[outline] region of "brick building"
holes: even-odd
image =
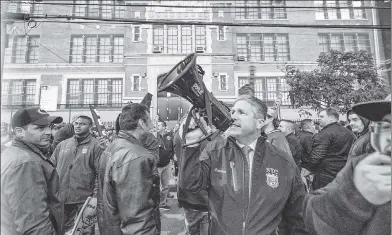
[[[280,68],[287,62],[305,70],[311,70],[317,66],[316,61],[320,52],[333,48],[346,51],[363,49],[373,52],[380,64],[386,61],[382,42],[383,38],[379,31],[355,29],[260,27],[242,27],[219,25],[182,25],[162,24],[162,20],[175,20],[191,22],[251,23],[276,24],[311,24],[322,25],[335,24],[370,25],[375,24],[374,9],[352,8],[323,8],[327,6],[372,6],[373,1],[295,1],[273,0],[241,1],[133,1],[121,0],[67,1],[57,4],[43,2],[34,4],[6,3],[8,11],[29,13],[35,15],[62,15],[108,19],[134,19],[142,23],[125,23],[110,21],[102,21],[94,23],[87,19],[48,19],[44,22],[16,23],[8,26],[5,52],[5,62],[2,80],[2,121],[6,123],[19,106],[39,104],[44,93],[46,97],[45,104],[55,102],[51,113],[62,116],[67,122],[77,113],[89,114],[88,104],[95,104],[104,121],[114,121],[122,105],[130,101],[139,103],[147,91],[153,94],[151,114],[165,120],[178,120],[189,106],[188,102],[172,94],[157,92],[157,76],[168,71],[190,52],[198,52],[197,62],[205,71],[204,82],[215,97],[230,104],[238,95],[238,89],[248,81],[250,64],[255,67],[255,95],[272,106],[278,97],[283,97],[282,118],[299,119],[297,110],[289,108],[286,85]],[[287,8],[291,6],[317,6],[321,8]],[[150,24],[146,20],[161,23]],[[164,7],[171,4],[179,7]],[[140,3],[138,7],[129,5]]]

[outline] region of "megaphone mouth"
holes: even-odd
[[[190,53],[185,59],[181,61],[172,68],[162,80],[158,85],[158,92],[164,91],[165,89],[169,87],[184,75],[195,63],[197,55],[196,53]]]

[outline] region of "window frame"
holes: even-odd
[[[123,79],[119,77],[113,78],[97,77],[95,78],[68,78],[66,85],[66,107],[79,108],[88,108],[89,105],[109,107],[122,107],[123,88]],[[98,81],[107,81],[106,92],[99,92],[99,88]],[[106,95],[106,103],[98,103],[99,99],[99,95]],[[75,91],[71,93],[70,88],[71,82],[77,82]],[[114,86],[120,86],[120,92],[113,93],[114,89],[115,90]],[[88,92],[85,88],[92,85],[92,92]],[[113,97],[120,94],[120,99],[116,102]],[[72,100],[76,100],[76,103],[70,103],[72,96]],[[87,95],[92,95],[91,98],[87,98]],[[90,81],[92,81],[92,84],[86,84]],[[113,84],[117,82],[120,82],[120,84]]]
[[[315,16],[316,20],[368,20],[366,9],[361,8],[357,9],[354,9],[354,2],[353,0],[315,0],[313,2],[314,6],[322,8],[315,11]],[[355,2],[360,2],[360,7],[366,6],[365,0],[359,0]],[[333,3],[336,8],[332,9],[327,8],[327,6],[332,3]],[[331,18],[333,14],[337,17]],[[358,11],[361,11],[359,15]],[[347,15],[349,17],[343,17]]]
[[[12,64],[35,64],[39,63],[40,39],[40,35],[7,35],[5,45],[4,60]],[[38,53],[32,60],[30,57],[32,52],[33,52],[32,48],[36,48],[34,51]],[[18,46],[18,39],[20,39],[21,45],[20,50]]]
[[[246,50],[246,55],[247,61],[267,61],[271,62],[280,61],[290,61],[291,59],[289,34],[287,33],[273,34],[275,33],[252,33],[248,34],[244,33],[236,33],[236,51],[237,55],[244,55],[244,51]],[[279,51],[278,37],[285,37],[287,44],[281,44],[287,48],[287,56],[285,52],[287,60],[280,60]],[[260,46],[260,50],[261,52],[259,56],[260,60],[252,60],[255,56],[252,57],[252,45],[256,45],[255,40],[251,40],[252,37],[260,37]],[[272,36],[272,44],[268,43],[266,38]],[[267,58],[272,58],[269,56],[271,49],[273,54],[273,60],[267,60]],[[239,37],[242,37],[241,42],[242,43],[245,36],[245,44],[239,44]],[[243,51],[240,54],[239,49]],[[258,55],[257,53],[254,55]]]
[[[2,93],[1,95],[2,101],[2,106],[18,106],[25,107],[32,106],[36,105],[36,101],[37,95],[36,91],[38,83],[38,80],[34,78],[35,79],[3,79],[2,81],[2,85],[1,89]],[[21,91],[21,93],[15,94],[13,89],[14,89],[13,83],[15,83],[16,82],[22,82]],[[28,95],[28,82],[32,82],[35,84],[31,85],[30,85],[33,89],[31,94],[29,93]],[[20,94],[21,98],[21,99],[20,103],[14,103],[15,101],[14,96],[19,95]],[[7,85],[7,93],[5,96],[3,87],[6,83]],[[28,103],[27,102],[27,96],[32,96],[32,102]],[[6,100],[2,97],[7,96]],[[6,104],[4,104],[4,101],[6,101]]]
[[[228,73],[218,73],[218,90],[221,91],[228,91],[229,89],[229,85],[228,80],[229,76]],[[224,77],[225,81],[225,89],[222,89],[222,76]]]
[[[115,60],[115,56],[119,57],[119,54],[115,54],[117,47],[121,48],[121,46],[115,46],[115,38],[122,38],[122,55],[124,52],[124,35],[116,34],[88,34],[84,35],[76,34],[72,34],[70,40],[69,63],[77,63],[96,64],[111,63],[115,64],[119,63],[123,63],[123,59]],[[101,57],[107,55],[101,55],[101,38],[110,38],[109,49],[109,62],[101,62]],[[88,53],[86,55],[87,49],[87,38],[95,38],[96,43],[94,49],[96,55],[91,57],[96,58],[91,62],[87,62]],[[82,41],[81,45],[78,44],[78,48],[74,48],[74,39],[81,39]],[[81,61],[74,62],[75,58],[78,58],[81,57]],[[75,50],[77,52],[81,52],[81,54],[74,54]],[[121,56],[118,58],[122,58]]]
[[[271,75],[267,76],[263,75],[261,76],[255,76],[254,80],[255,84],[255,97],[256,97],[265,102],[269,106],[273,105],[275,101],[279,98],[280,95],[286,99],[282,101],[282,105],[287,106],[291,105],[290,99],[287,92],[288,88],[283,75],[281,76]],[[238,78],[237,86],[238,84],[238,89],[249,82],[248,76],[241,75]],[[268,80],[275,80],[275,82],[270,84],[274,85],[274,90],[270,91],[268,88]],[[267,94],[271,94],[274,93],[275,99],[269,99]],[[281,89],[284,88],[284,90]]]
[[[319,52],[326,52],[321,50],[320,38],[322,37],[326,38],[326,43],[323,43],[323,48],[327,47],[327,52],[331,50],[331,37],[334,36],[339,36],[341,39],[341,50],[338,51],[345,52],[349,52],[346,48],[347,43],[346,42],[346,36],[354,36],[354,40],[353,44],[354,52],[356,52],[363,49],[364,46],[367,50],[364,50],[369,53],[373,53],[372,51],[372,47],[370,41],[370,35],[367,33],[319,33],[318,36],[318,44]],[[361,44],[360,41],[364,41],[359,39],[361,38],[359,37],[364,37],[367,42],[367,44]]]
[[[121,19],[125,18],[126,6],[122,6],[126,3],[124,1],[108,0],[73,0],[73,5],[72,14],[73,16],[86,17],[94,17],[106,19]],[[109,13],[110,17],[103,17],[104,9],[106,9],[105,13]],[[98,2],[93,4],[100,4],[98,5],[92,5],[88,4],[92,1]],[[90,11],[93,10],[98,11],[93,13],[97,16],[91,16],[92,12]],[[87,4],[85,5],[75,5],[79,3],[83,4]]]
[[[217,41],[226,41],[227,39],[226,34],[227,26],[218,26],[217,29]],[[223,39],[221,39],[221,32],[222,30]]]
[[[133,25],[132,28],[132,41],[135,42],[141,42],[142,40],[142,30],[140,25]],[[138,34],[136,32],[136,27],[139,31]],[[138,40],[137,41],[136,36],[137,34],[138,36]]]
[[[287,12],[285,8],[286,4],[286,0],[278,0],[282,2],[279,5],[276,0],[271,0],[266,3],[262,0],[244,0],[240,1],[235,1],[234,4],[235,11],[234,16],[235,20],[287,20]],[[237,8],[237,6],[242,7],[251,5],[250,7],[244,8]],[[262,8],[260,6],[267,6],[272,8]],[[283,17],[277,17],[275,16],[283,14]],[[258,8],[252,8],[253,5],[261,8]],[[269,17],[263,17],[267,15]]]
[[[131,91],[137,92],[141,91],[141,74],[132,74],[131,77]],[[138,81],[138,89],[135,89],[135,83],[137,77]]]

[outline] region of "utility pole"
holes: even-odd
[[[255,67],[254,65],[250,65],[249,68],[249,85],[253,92],[253,96],[254,95],[255,87]]]

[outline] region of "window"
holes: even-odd
[[[133,41],[136,42],[140,42],[141,40],[141,30],[140,26],[134,26],[133,29]]]
[[[201,47],[205,48],[206,42],[206,28],[203,26],[195,26],[195,46],[197,47]]]
[[[131,78],[132,82],[131,80],[132,84],[132,91],[140,91],[140,82],[141,76],[139,75],[132,75]]]
[[[245,56],[248,60],[253,61],[290,61],[289,45],[288,34],[237,34],[237,54],[240,56]]]
[[[70,49],[70,62],[73,63],[123,63],[123,51],[124,45],[123,36],[119,35],[75,35],[71,36]]]
[[[369,34],[363,34],[343,33],[341,34],[319,34],[318,39],[319,37],[319,48],[320,52],[327,52],[331,50],[345,51],[343,52],[365,50],[363,51],[371,52]]]
[[[189,53],[193,51],[192,46],[192,30],[191,26],[182,26],[181,29],[181,36],[182,34],[181,41],[181,53]]]
[[[113,107],[121,107],[122,103],[122,79],[114,78],[107,79],[95,78],[90,79],[69,79],[67,85],[67,105],[72,105],[72,107],[88,107],[89,104],[93,105]]]
[[[318,0],[313,2],[317,8],[315,13],[318,20],[327,19],[335,20],[340,19],[366,19],[366,12],[364,8],[365,5],[364,0]]]
[[[235,15],[236,19],[287,19],[285,8],[285,0],[243,0],[241,1],[235,1]]]
[[[226,39],[225,31],[226,31],[224,26],[218,26],[218,41],[225,41]]]
[[[28,105],[35,105],[36,83],[36,79],[27,79],[25,80],[2,80],[2,90],[1,97],[2,105],[19,105],[23,106]]]
[[[189,53],[195,51],[197,47],[202,47],[206,50],[207,32],[205,26],[155,26],[152,28],[153,42],[153,47],[159,46],[162,50],[161,49],[161,53]]]
[[[227,74],[223,73],[225,74],[219,73],[219,89],[220,91],[224,91],[228,90],[228,85],[227,81],[228,77]]]
[[[74,0],[73,15],[76,16],[88,17],[108,19],[114,18],[118,18],[123,19],[125,15],[125,2],[122,0]]]
[[[9,12],[16,13],[24,13],[39,14],[43,14],[43,11],[42,4],[37,3],[33,3],[18,1],[20,2],[12,2],[8,3],[7,11]]]
[[[284,78],[280,77],[255,77],[255,86],[254,88],[256,97],[266,102],[269,106],[273,105],[276,100],[280,97],[282,97],[282,105],[290,105],[290,101],[288,96],[288,92],[289,88]],[[248,77],[238,77],[238,86],[239,88],[248,83]]]
[[[159,46],[163,51],[164,47],[164,27],[162,26],[158,26],[153,28],[153,43],[154,47],[157,46]]]
[[[176,26],[169,26],[168,29],[167,34],[168,32],[167,39],[167,52],[170,53],[177,53],[178,51],[178,27]]]
[[[6,45],[5,57],[5,61],[12,63],[38,63],[39,55],[39,42],[40,36],[14,36],[8,35]]]

